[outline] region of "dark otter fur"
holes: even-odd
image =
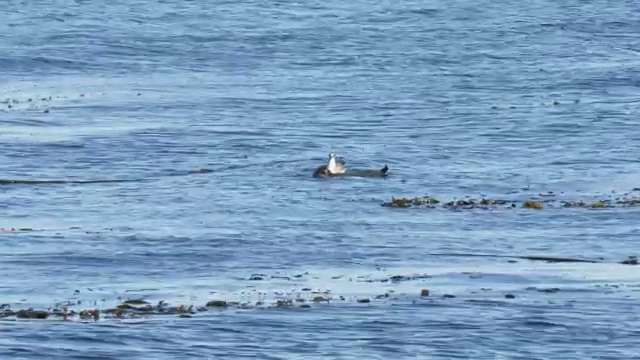
[[[322,165],[317,168],[314,172],[312,177],[342,177],[346,176],[367,177],[387,177],[388,167],[386,164],[382,169],[376,170],[346,170],[346,172],[341,174],[334,174],[329,171],[326,165]]]

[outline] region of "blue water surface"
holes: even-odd
[[[635,207],[596,209],[497,209],[491,210],[395,209],[379,206],[393,197],[432,195],[445,201],[466,196],[523,199],[551,191],[573,200],[611,199],[640,186],[640,127],[640,9],[634,1],[332,1],[71,1],[12,1],[0,10],[0,178],[35,180],[136,179],[132,182],[0,187],[0,228],[33,228],[41,231],[0,233],[0,301],[16,309],[45,309],[63,301],[77,303],[76,309],[111,306],[124,298],[139,298],[200,306],[213,299],[266,303],[286,293],[312,298],[311,290],[333,299],[307,307],[211,310],[186,318],[168,315],[83,322],[55,320],[1,320],[0,357],[10,359],[179,359],[248,358],[275,359],[516,358],[539,359],[629,358],[637,355],[640,272],[618,262],[638,252],[638,211]],[[326,162],[331,151],[345,158],[348,168],[377,169],[389,165],[389,178],[312,179],[313,170]],[[493,257],[463,257],[450,254],[537,255],[598,259],[599,263],[549,263]],[[395,275],[429,274],[408,281],[376,281]],[[211,173],[172,176],[201,168],[212,169]]]

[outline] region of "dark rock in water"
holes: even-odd
[[[629,256],[626,260],[622,261],[621,264],[630,265],[638,265],[638,260],[636,256]]]
[[[422,289],[420,295],[421,297],[425,297],[429,296],[430,293],[428,289]]]
[[[362,299],[357,299],[357,302],[360,303],[370,303],[370,299],[368,298],[364,298]]]
[[[329,300],[330,299],[323,297],[325,296],[316,296],[311,300],[314,302],[320,302],[324,301],[328,302]]]
[[[209,307],[227,307],[228,305],[226,301],[220,300],[212,300],[208,302],[207,302],[206,306]]]
[[[515,299],[515,295],[511,294],[506,294],[505,297],[507,299]]]
[[[271,276],[271,279],[276,279],[291,280],[291,278],[287,276],[277,276],[273,275],[275,276]]]
[[[286,299],[288,300],[277,300],[276,303],[276,307],[278,308],[289,307],[293,306],[293,301],[290,299]]]
[[[15,313],[15,314],[17,318],[36,319],[47,319],[49,315],[50,314],[46,311],[38,310],[20,310]]]
[[[100,311],[97,309],[93,309],[95,310],[84,310],[80,311],[79,316],[82,319],[87,319],[92,318],[97,321],[100,317]]]
[[[455,298],[456,296],[448,294],[444,294],[443,297],[444,298]]]
[[[560,289],[558,288],[548,288],[544,289],[537,289],[537,291],[547,293],[555,293],[560,291]]]
[[[124,305],[149,305],[149,303],[142,299],[131,299],[123,302]]]

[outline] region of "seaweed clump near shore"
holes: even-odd
[[[523,208],[532,209],[537,209],[535,210],[543,209],[544,207],[543,203],[539,201],[528,200],[524,202],[522,206]]]
[[[302,287],[295,285],[292,290],[284,291],[262,292],[255,289],[235,294],[243,300],[237,301],[222,298],[206,299],[200,305],[190,304],[171,304],[163,300],[151,300],[147,298],[135,298],[124,300],[119,296],[117,304],[101,307],[97,307],[81,308],[82,301],[63,301],[45,309],[24,308],[20,309],[12,309],[12,303],[0,304],[0,320],[9,321],[33,320],[95,322],[100,321],[123,321],[139,319],[143,320],[160,316],[183,318],[189,318],[207,314],[241,310],[253,310],[304,311],[315,308],[329,309],[335,306],[374,306],[378,304],[409,300],[413,303],[420,301],[459,301],[454,299],[471,302],[486,301],[486,299],[476,298],[477,294],[489,293],[491,289],[483,286],[477,291],[472,291],[468,294],[461,293],[455,295],[439,292],[437,288],[426,287],[434,276],[424,273],[412,273],[408,274],[386,274],[380,277],[375,275],[360,275],[356,277],[345,277],[343,281],[363,283],[379,283],[385,286],[374,292],[353,294],[335,294],[329,289]],[[553,263],[602,263],[602,260],[595,260],[540,256],[525,256],[485,255]],[[296,282],[307,274],[311,280],[319,277],[305,273],[286,277],[262,274],[263,282],[270,279]],[[623,265],[638,265],[638,257],[629,255],[626,259],[614,262]],[[493,297],[516,299],[518,289],[511,289],[509,294],[497,294]],[[484,274],[466,271],[459,274],[472,279],[482,279]],[[393,287],[412,282],[416,285],[412,290]],[[550,294],[561,290],[557,288],[538,290]],[[339,279],[345,276],[341,275],[331,279]],[[460,256],[479,256],[461,254]]]
[[[409,207],[419,207],[421,206],[433,207],[441,202],[439,200],[428,196],[423,197],[405,198],[398,198],[392,197],[391,201],[383,203],[382,206],[389,207],[400,207],[404,208]]]
[[[632,207],[640,205],[640,198],[619,198],[608,200],[585,201],[581,200],[560,200],[550,199],[540,200],[533,198],[525,200],[510,200],[483,198],[478,200],[472,198],[460,199],[456,199],[443,203],[434,197],[426,196],[424,197],[392,197],[391,201],[383,202],[381,206],[388,207],[404,208],[417,207],[421,207],[434,209],[439,205],[443,208],[452,210],[471,209],[513,208],[521,208],[535,210],[540,210],[550,208],[560,209],[563,208],[602,209]],[[540,196],[556,196],[546,194]]]

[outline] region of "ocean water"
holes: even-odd
[[[404,358],[541,359],[630,358],[637,355],[640,271],[619,261],[639,253],[638,207],[514,209],[389,208],[380,205],[394,197],[434,196],[444,202],[467,197],[524,200],[553,192],[556,198],[588,201],[613,199],[639,186],[640,110],[640,9],[634,1],[348,1],[111,1],[7,1],[0,14],[0,180],[140,180],[113,183],[0,185],[0,227],[39,230],[0,233],[0,302],[14,309],[46,309],[63,302],[73,309],[107,309],[129,298],[202,307],[210,300],[239,301],[247,306],[210,309],[185,316],[160,314],[121,319],[104,316],[98,321],[0,318],[0,357],[4,359],[242,359],[383,359]],[[331,151],[344,158],[350,169],[378,169],[388,164],[388,178],[312,178],[313,169],[325,163]],[[591,259],[596,263],[551,263],[510,257],[543,256]],[[270,305],[287,297],[299,299],[294,307]],[[183,175],[204,167],[212,172]],[[309,301],[319,296],[331,301]]]

